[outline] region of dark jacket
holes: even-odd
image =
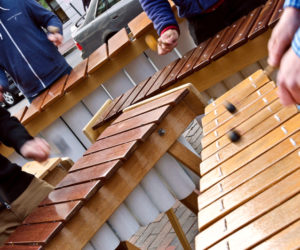
[[[147,14],[154,24],[154,27],[157,31],[160,36],[162,30],[169,26],[178,26],[176,20],[168,2],[168,0],[139,0],[144,10]],[[220,0],[172,0],[178,8],[178,12],[180,17],[184,17],[186,18],[194,16],[199,14],[208,9]]]
[[[27,187],[30,183],[33,178],[33,175],[23,172],[19,166],[10,162],[7,158],[0,154],[0,198],[4,199],[6,202],[10,203],[16,199]],[[16,117],[11,117],[9,112],[4,109],[5,108],[0,107],[0,141],[6,145],[14,148],[18,152],[20,152],[20,149],[25,142],[29,140],[33,139],[19,121]]]
[[[48,40],[47,35],[41,27],[46,28],[49,26],[57,26],[62,32],[62,24],[55,14],[47,10],[34,0],[0,0],[0,84],[6,88],[8,87],[7,78],[3,70],[6,70],[13,78],[24,95],[29,98],[35,96],[45,88],[49,86],[53,83],[63,74],[67,71],[70,67],[62,55],[58,51],[56,47]]]

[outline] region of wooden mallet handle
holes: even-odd
[[[58,33],[59,32],[59,28],[55,26],[51,26],[51,25],[47,27],[48,32],[53,33]]]

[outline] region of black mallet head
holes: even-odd
[[[228,133],[228,138],[229,138],[231,142],[238,142],[240,140],[241,136],[238,132],[234,130],[230,130]]]
[[[224,105],[226,109],[226,110],[230,112],[232,114],[236,112],[237,110],[235,106],[231,103],[227,101],[227,103],[226,101]]]

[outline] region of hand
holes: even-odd
[[[0,84],[0,100],[1,102],[4,101],[3,94],[4,91],[2,86]]]
[[[61,43],[62,45],[63,37],[60,33],[50,33],[48,34],[48,38],[55,46],[59,46]]]
[[[20,152],[24,157],[33,159],[34,160],[41,162],[47,160],[49,156],[50,151],[50,147],[48,143],[43,139],[37,137],[33,139],[28,141],[21,147]]]
[[[268,47],[269,55],[268,62],[270,66],[279,67],[281,59],[286,50],[289,48],[295,33],[300,25],[300,10],[295,8],[289,7],[285,9],[279,22],[275,27],[273,31],[270,39],[268,43]]]
[[[277,76],[278,92],[279,97],[282,104],[285,105],[300,104],[300,58],[295,53],[291,47],[285,54],[282,59],[280,64],[280,68]]]
[[[166,31],[165,31],[158,40],[158,53],[159,55],[163,55],[168,53],[172,51],[177,45],[179,34],[177,30],[175,29],[170,29]]]

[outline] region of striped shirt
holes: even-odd
[[[298,28],[298,29],[294,36],[292,43],[292,47],[295,53],[300,57],[300,28]],[[284,7],[284,8],[289,7],[293,7],[299,9],[300,9],[300,0],[285,0]]]

